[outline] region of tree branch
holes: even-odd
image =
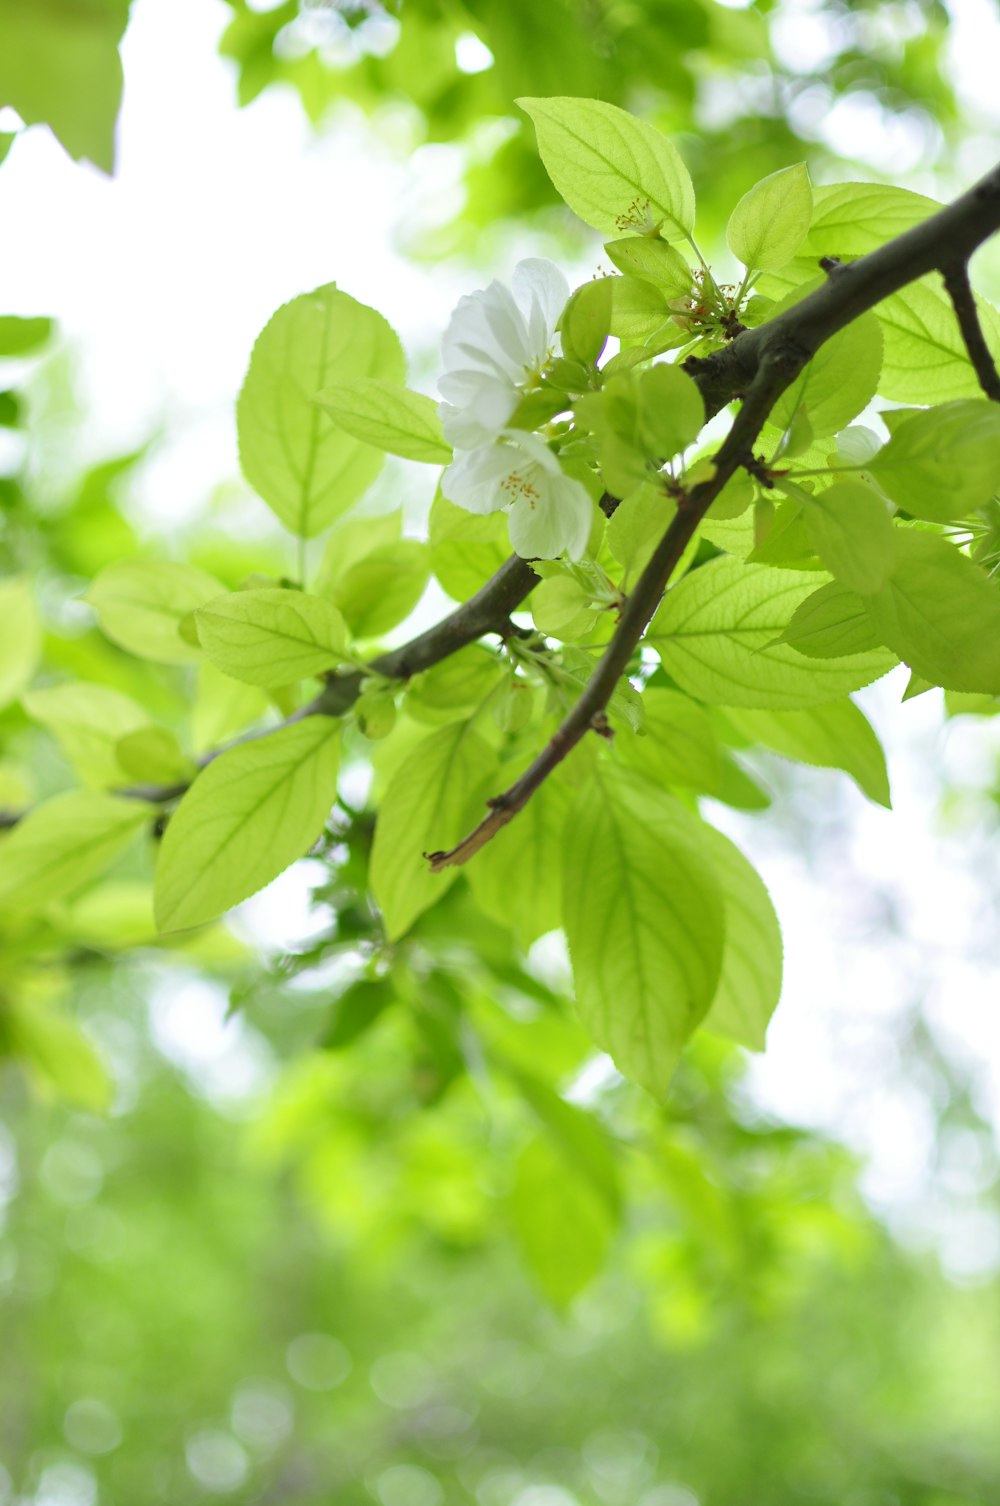
[[[993,401],[1000,401],[1000,376],[984,335],[969,277],[967,261],[961,260],[941,267],[944,285],[951,299],[962,336],[971,361],[984,394]]]
[[[775,402],[825,341],[897,290],[945,264],[965,266],[971,253],[1000,227],[1000,165],[954,203],[882,247],[852,263],[839,264],[826,283],[773,320],[738,336],[730,345],[708,357],[683,363],[701,389],[709,418],[739,390],[747,393],[730,431],[716,455],[714,477],[696,486],[683,501],[623,610],[618,627],[584,692],[542,753],[512,787],[488,801],[489,813],[455,849],[428,854],[432,872],[465,863],[514,817],[604,711],[619,680],[656,609],[684,549],[716,496],[739,465],[752,457],[752,446]]]

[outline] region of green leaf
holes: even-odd
[[[417,744],[391,778],[377,818],[371,859],[370,880],[390,940],[395,940],[409,929],[418,916],[444,894],[459,874],[454,867],[432,874],[427,859],[429,853],[447,848],[467,834],[465,828],[496,777],[497,756],[466,721],[448,725]]]
[[[661,785],[679,785],[714,795],[719,793],[722,775],[722,753],[713,723],[705,708],[679,692],[653,686],[643,692],[644,718],[642,730],[634,736],[617,738],[615,746],[622,759],[652,782]]]
[[[150,715],[130,697],[108,686],[78,681],[38,689],[23,694],[22,703],[29,717],[53,733],[65,755],[85,784],[95,788],[120,783],[125,772],[115,755],[118,739],[149,725]]]
[[[711,826],[704,825],[700,835],[722,895],[725,921],[725,940],[719,982],[701,1028],[729,1037],[752,1050],[764,1050],[766,1029],[780,998],[783,967],[783,950],[780,926],[770,896],[759,874],[730,840]]]
[[[418,721],[438,725],[455,720],[482,703],[497,686],[506,672],[495,654],[480,644],[470,644],[423,672],[410,678],[406,693],[406,711]]]
[[[213,760],[194,782],[167,826],[157,865],[154,898],[157,925],[161,932],[184,930],[213,919],[259,890],[308,851],[321,834],[335,798],[339,750],[339,723],[320,716],[310,716],[256,740],[239,745]]]
[[[342,1050],[370,1030],[385,1010],[396,1001],[397,996],[389,977],[374,979],[361,979],[350,985],[336,1000],[331,1018],[317,1044],[323,1049],[333,1051]]]
[[[666,326],[670,327],[671,312],[663,292],[648,282],[624,275],[609,278],[612,294],[610,333],[619,339],[644,341],[651,340]],[[654,350],[644,350],[643,359],[652,355]],[[681,331],[677,330],[678,336],[682,339]]]
[[[532,593],[531,600],[532,619],[536,628],[542,633],[571,642],[583,637],[592,629],[596,620],[591,594],[576,576],[558,575],[541,581]]]
[[[676,148],[660,132],[617,107],[599,100],[558,97],[517,99],[536,127],[540,156],[552,182],[569,207],[587,223],[605,234],[660,225],[662,237],[669,241],[687,238],[693,228],[695,203],[691,178]]]
[[[727,719],[746,737],[786,757],[807,764],[844,770],[872,801],[889,808],[891,801],[884,751],[872,727],[860,709],[847,698],[816,707],[792,711],[763,711],[731,708],[726,713]]]
[[[342,292],[331,283],[290,301],[277,311],[257,339],[236,408],[241,464],[246,479],[292,533],[308,538],[317,535],[358,499],[375,478],[383,463],[383,453],[337,427],[313,400],[322,389],[371,377],[402,383],[405,363],[398,337],[381,315]]]
[[[106,869],[156,811],[144,802],[91,792],[74,791],[60,794],[36,807],[0,842],[0,905],[16,912],[44,909],[52,902],[71,893]]]
[[[705,423],[705,405],[699,389],[691,377],[677,366],[660,362],[638,375],[639,419],[640,433],[652,456],[659,461],[665,461],[689,446],[697,437]]]
[[[15,577],[0,581],[0,709],[17,698],[33,676],[40,660],[42,648],[42,628],[30,584],[26,579]]]
[[[1000,694],[1000,592],[981,569],[944,539],[922,531],[896,528],[894,537],[895,559],[892,574],[882,590],[864,599],[882,640],[923,679],[952,690]]]
[[[370,515],[352,515],[337,522],[331,530],[324,545],[321,562],[317,575],[316,592],[327,595],[330,587],[335,586],[347,571],[370,554],[384,547],[399,542],[402,535],[402,511],[398,509],[392,512]]]
[[[773,270],[784,265],[793,258],[809,230],[813,202],[808,170],[805,163],[799,163],[769,175],[761,180],[742,197],[731,214],[726,229],[726,238],[729,248],[748,270]]]
[[[871,313],[866,313],[824,343],[793,384],[777,399],[768,423],[787,429],[800,409],[807,415],[812,439],[834,434],[847,425],[870,402],[878,387],[883,355],[882,335],[877,318]]]
[[[512,1226],[526,1264],[546,1297],[558,1308],[564,1308],[601,1272],[615,1232],[614,1222],[597,1192],[547,1140],[538,1138],[528,1144],[518,1159],[508,1207]]]
[[[12,1054],[17,1057],[35,1086],[44,1097],[52,1097],[92,1114],[105,1114],[112,1104],[112,1084],[103,1061],[88,1038],[74,1020],[38,1000],[5,999],[5,1027]]]
[[[693,286],[692,268],[676,249],[665,241],[641,235],[634,235],[606,243],[604,248],[615,267],[628,276],[650,283],[669,299],[685,298],[690,294]]]
[[[428,397],[383,379],[356,377],[350,382],[330,385],[317,394],[316,402],[333,420],[335,425],[360,441],[398,456],[416,461],[445,465],[452,459],[452,451],[443,436],[436,403]]]
[[[271,703],[262,690],[233,680],[206,661],[199,666],[196,691],[190,711],[190,732],[192,748],[199,754],[213,750],[237,734],[246,730],[265,715]]]
[[[189,565],[141,559],[114,563],[101,570],[83,597],[96,609],[103,632],[120,646],[141,657],[172,664],[195,662],[200,656],[198,648],[181,635],[181,624],[201,605],[224,590],[220,582],[201,570]]]
[[[531,1072],[521,1070],[516,1064],[504,1061],[506,1071],[547,1131],[552,1145],[559,1150],[574,1173],[587,1179],[609,1212],[616,1220],[620,1217],[622,1206],[621,1181],[613,1143],[594,1115],[565,1100]]]
[[[889,441],[866,466],[897,505],[912,516],[943,524],[965,516],[986,504],[1000,485],[1000,406],[982,399],[965,399],[910,413],[894,428]]]
[[[805,508],[806,531],[813,548],[831,574],[850,590],[863,594],[878,590],[884,583],[891,568],[893,553],[893,525],[885,503],[875,490],[859,480],[844,480],[816,493]]]
[[[911,228],[939,210],[941,206],[937,201],[892,185],[848,182],[818,187],[813,192],[814,209],[807,247],[816,256],[853,257],[868,253]]]
[[[48,341],[51,335],[53,326],[51,319],[44,317],[27,318],[16,316],[1,316],[0,321],[0,357],[16,357],[33,351]]]
[[[723,902],[713,865],[704,852],[703,824],[677,801],[633,771],[600,763],[576,800],[567,823],[564,853],[564,922],[573,967],[578,1011],[597,1044],[609,1052],[622,1072],[662,1098],[684,1044],[706,1014],[719,982],[724,940]]]
[[[566,818],[572,798],[571,791],[555,777],[548,778],[513,822],[504,826],[464,869],[478,906],[493,919],[511,930],[524,951],[540,936],[560,927],[562,912],[562,844]],[[499,775],[504,786],[509,786],[523,770],[522,765],[503,765]]]
[[[429,516],[429,535],[432,571],[442,587],[454,600],[462,602],[479,590],[510,556],[510,549],[507,519],[502,513],[479,515],[472,514],[450,502],[439,492],[435,497]]]
[[[428,581],[430,568],[428,547],[422,542],[408,539],[372,551],[338,575],[328,592],[356,638],[373,637],[386,632],[408,617],[420,601]]]
[[[803,600],[793,614],[780,640],[794,647],[798,652],[811,658],[838,658],[866,653],[879,647],[879,639],[863,599],[838,582],[831,580]]]
[[[828,659],[807,658],[779,639],[788,626],[797,607],[817,590],[817,574],[743,563],[722,557],[688,574],[668,594],[652,623],[647,642],[657,650],[669,675],[690,695],[723,706],[794,709],[834,700],[884,675],[896,662],[892,654],[880,649]]]
[[[76,159],[86,158],[110,174],[115,162],[115,127],[122,93],[122,69],[117,49],[128,20],[129,0],[90,0],[85,4],[66,5],[62,0],[0,0],[0,105],[12,105],[26,124],[47,123],[69,154]]]
[[[150,726],[129,732],[119,739],[114,747],[117,759],[127,777],[139,782],[168,786],[187,783],[196,774],[196,766],[184,754],[174,734],[166,728]]]
[[[562,349],[566,359],[590,366],[596,363],[605,346],[610,331],[612,310],[612,284],[610,278],[600,278],[583,284],[573,292],[563,312],[560,322]]]
[[[633,578],[644,568],[675,514],[676,509],[659,486],[650,484],[642,486],[621,502],[608,522],[606,532],[607,547],[615,558]]]
[[[215,596],[195,612],[199,640],[208,659],[222,672],[246,683],[271,688],[292,684],[341,663],[347,646],[347,630],[341,613],[325,599],[292,589],[264,588]]]
[[[879,394],[894,401],[923,404],[982,395],[949,298],[940,287],[916,281],[880,303],[876,311],[884,333],[884,359],[879,385]],[[986,341],[996,360],[1000,355],[1000,317],[993,307],[978,297],[976,302]]]

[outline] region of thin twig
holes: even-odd
[[[960,260],[941,267],[945,287],[953,305],[961,333],[980,385],[985,395],[992,400],[1000,403],[1000,376],[984,335],[969,277],[967,260]]]

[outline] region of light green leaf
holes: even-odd
[[[532,593],[531,600],[532,619],[536,628],[542,633],[571,642],[583,637],[593,628],[596,618],[590,593],[576,576],[558,575],[541,581]]]
[[[406,689],[406,711],[416,720],[426,724],[439,725],[459,719],[481,703],[494,690],[507,672],[495,654],[479,643],[468,645],[427,670],[412,677]]]
[[[234,680],[206,661],[199,667],[196,692],[190,713],[191,743],[195,752],[200,754],[215,749],[222,743],[249,728],[267,712],[270,703],[264,691]]]
[[[863,599],[837,581],[830,581],[806,597],[796,609],[780,639],[811,659],[839,658],[867,652],[879,648],[879,639]]]
[[[71,893],[102,872],[129,843],[137,831],[150,820],[156,809],[142,801],[116,798],[101,793],[74,791],[55,796],[34,809],[0,841],[0,905],[16,912],[42,910],[52,902]]]
[[[618,339],[648,341],[659,333],[672,317],[664,293],[650,283],[627,275],[609,278],[612,294],[610,333]],[[644,356],[653,355],[653,350],[644,351]]]
[[[693,286],[692,269],[678,251],[664,240],[641,235],[634,235],[605,243],[605,250],[616,268],[631,277],[650,283],[664,294],[667,299],[685,298],[690,294]]]
[[[477,904],[493,919],[511,930],[524,951],[540,936],[560,927],[562,912],[562,846],[565,823],[572,797],[571,792],[558,778],[549,777],[514,821],[503,827],[464,869]],[[522,765],[503,765],[499,781],[507,788],[522,771]]]
[[[861,710],[851,700],[845,699],[816,707],[792,711],[764,711],[730,708],[725,715],[742,735],[788,758],[811,765],[840,769],[847,773],[871,800],[888,808],[891,803],[885,756],[877,736]]]
[[[811,439],[832,435],[848,424],[870,401],[878,388],[883,354],[883,342],[879,323],[874,314],[866,313],[824,343],[790,388],[778,398],[768,423],[787,429],[801,409],[807,415]]]
[[[879,385],[879,395],[896,401],[923,404],[977,396],[982,393],[966,349],[950,299],[940,287],[916,281],[880,303],[876,311],[884,333],[884,359]],[[986,341],[995,359],[1000,357],[1000,317],[992,306],[977,297],[976,302]]]
[[[869,471],[900,508],[915,517],[941,523],[964,517],[989,501],[1000,485],[1000,406],[982,399],[965,399],[910,413],[894,427],[889,441],[868,464]]]
[[[369,878],[390,940],[395,940],[409,929],[418,916],[444,894],[459,874],[454,867],[432,874],[426,856],[435,851],[444,850],[464,836],[473,813],[481,814],[482,800],[497,776],[497,756],[466,721],[450,724],[418,743],[391,777],[376,823]]]
[[[885,503],[875,490],[860,480],[844,480],[816,493],[804,508],[806,531],[813,549],[833,576],[850,590],[863,594],[878,590],[885,582],[892,564],[893,525]]]
[[[560,325],[563,355],[569,360],[579,362],[586,366],[596,363],[605,346],[610,329],[612,312],[612,281],[608,278],[601,278],[583,284],[573,292],[561,316]]]
[[[0,105],[12,105],[26,124],[47,123],[70,155],[77,159],[86,158],[110,174],[115,163],[115,126],[122,93],[122,69],[117,49],[128,20],[129,0],[88,0],[87,4],[66,5],[62,0],[0,0]]]
[[[159,855],[154,894],[156,921],[161,932],[184,930],[213,919],[258,891],[308,851],[321,834],[335,798],[339,751],[339,722],[320,716],[311,716],[234,748],[214,759],[194,782],[168,824]]]
[[[660,225],[664,240],[686,239],[693,227],[695,203],[691,178],[676,148],[659,131],[617,107],[599,100],[556,97],[552,98],[522,98],[517,101],[535,124],[540,155],[552,182],[569,207],[587,223],[605,234]]]
[[[116,757],[124,772],[129,778],[138,782],[166,786],[187,783],[196,774],[196,766],[183,752],[174,734],[166,727],[150,726],[129,732],[119,738],[115,746]]]
[[[339,290],[331,282],[280,307],[257,339],[237,406],[240,459],[244,475],[289,531],[306,538],[315,536],[345,511],[371,485],[383,462],[383,453],[337,427],[313,400],[322,389],[371,377],[402,383],[405,363],[398,337],[382,316]]]
[[[86,682],[69,682],[24,693],[22,703],[29,717],[53,733],[68,760],[85,783],[93,787],[104,787],[122,782],[124,771],[116,756],[116,744],[120,738],[150,724],[150,715],[130,697],[110,687]]]
[[[511,557],[507,520],[502,513],[483,515],[472,514],[450,502],[439,492],[435,497],[429,516],[429,535],[432,571],[442,587],[454,600],[462,602],[475,593]]]
[[[921,531],[896,528],[894,537],[895,559],[892,574],[882,590],[864,599],[881,639],[922,678],[951,690],[1000,694],[1000,592],[979,567],[943,538]]]
[[[170,562],[138,559],[113,563],[100,572],[85,594],[85,599],[96,609],[103,632],[117,644],[138,656],[160,662],[180,664],[198,661],[200,650],[181,635],[180,626],[198,607],[224,590],[220,582],[196,567]]]
[[[347,630],[341,613],[325,599],[292,589],[264,588],[215,596],[196,611],[198,638],[208,659],[222,672],[246,683],[271,688],[292,684],[341,663],[347,644]]]
[[[616,750],[627,764],[658,785],[679,785],[714,795],[719,793],[722,774],[722,753],[713,723],[705,708],[679,692],[654,686],[643,691],[644,719],[641,731],[632,737],[622,735],[616,739]]]
[[[724,941],[723,899],[702,839],[703,824],[673,798],[632,770],[599,763],[569,813],[564,850],[564,922],[572,961],[579,1014],[597,1044],[609,1052],[622,1072],[662,1098],[684,1043],[705,1016],[718,985]]]
[[[110,1108],[113,1089],[105,1064],[93,1045],[74,1020],[40,1000],[15,998],[5,1001],[5,1030],[12,1054],[18,1059],[35,1087],[43,1097],[56,1099],[90,1113],[103,1115]]]
[[[340,573],[327,592],[346,620],[353,635],[358,638],[378,636],[403,621],[418,604],[428,581],[430,570],[429,550],[423,542],[407,539],[374,550]]]
[[[690,695],[723,706],[796,709],[833,700],[882,676],[895,664],[894,656],[883,648],[829,659],[809,659],[778,639],[785,632],[797,607],[822,584],[816,573],[746,564],[722,557],[688,574],[668,594],[652,623],[647,642],[657,650],[669,675]]]
[[[44,317],[1,316],[0,321],[0,357],[16,357],[33,351],[47,342],[50,337],[53,325],[51,319]]]
[[[784,265],[794,257],[809,229],[813,203],[808,171],[805,163],[799,163],[769,175],[758,182],[740,200],[730,216],[726,230],[726,239],[730,249],[748,270],[773,270]]]
[[[818,187],[813,192],[814,209],[807,247],[817,256],[849,258],[868,253],[911,228],[939,210],[941,206],[937,201],[892,185],[848,182]]]
[[[546,1140],[538,1137],[527,1145],[518,1159],[508,1205],[509,1216],[525,1262],[544,1294],[558,1308],[564,1308],[598,1275],[605,1262],[615,1230],[614,1220],[594,1188],[561,1153]]]
[[[428,397],[383,379],[356,377],[350,383],[331,384],[318,394],[316,402],[333,420],[336,427],[344,430],[355,438],[392,454],[416,461],[445,465],[452,459],[452,450],[444,438],[436,404]]]
[[[650,484],[642,486],[621,502],[608,522],[606,532],[607,547],[615,558],[633,578],[642,570],[665,533],[677,509],[658,486]]]
[[[701,1028],[729,1037],[754,1051],[764,1050],[766,1029],[780,998],[783,967],[783,950],[780,926],[767,890],[758,873],[729,838],[706,824],[700,835],[723,897],[725,920],[725,939],[719,983]]]
[[[651,454],[659,461],[665,461],[688,447],[697,437],[705,423],[705,405],[699,389],[691,377],[677,366],[660,362],[642,372],[638,377],[639,421],[641,435]]]
[[[5,706],[17,698],[34,674],[41,656],[42,642],[42,628],[30,585],[26,579],[15,577],[0,581],[0,707]]]
[[[348,570],[371,553],[398,542],[402,535],[402,510],[398,509],[392,512],[372,515],[352,515],[337,522],[331,530],[324,545],[315,588],[318,594],[326,595]]]

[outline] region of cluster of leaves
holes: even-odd
[[[283,525],[302,542],[327,534],[321,564],[310,582],[256,574],[230,588],[202,567],[160,559],[122,558],[100,570],[85,593],[105,636],[127,656],[200,676],[184,727],[165,726],[149,699],[79,677],[35,680],[41,638],[25,582],[12,580],[0,672],[6,700],[55,737],[83,785],[36,804],[0,842],[0,893],[15,954],[43,956],[81,921],[120,903],[119,874],[139,875],[126,892],[135,940],[152,939],[144,865],[158,848],[153,906],[158,933],[169,937],[211,923],[313,848],[328,828],[342,770],[373,769],[370,887],[380,920],[362,952],[363,1001],[344,1006],[370,1024],[416,923],[429,911],[445,917],[458,867],[432,872],[426,857],[462,837],[480,807],[522,771],[576,701],[646,560],[711,459],[698,446],[705,405],[681,359],[702,358],[790,306],[814,280],[818,257],[854,258],[937,207],[900,189],[844,183],[813,192],[800,166],[763,179],[734,208],[726,234],[745,271],[737,286],[720,286],[693,240],[694,192],[680,155],[660,133],[605,103],[557,98],[527,101],[547,171],[571,208],[605,235],[618,273],[583,286],[564,310],[561,348],[511,422],[541,435],[589,484],[595,509],[584,560],[539,565],[530,627],[502,619],[462,636],[463,609],[401,656],[379,656],[379,640],[416,608],[430,574],[460,602],[482,588],[506,554],[503,516],[472,517],[437,495],[426,541],[401,538],[399,515],[372,520],[351,515],[389,453],[436,465],[450,457],[431,401],[404,388],[404,353],[386,320],[330,284],[280,308],[256,342],[237,410],[243,473]],[[946,297],[928,278],[896,294],[831,338],[774,405],[762,438],[764,453],[722,489],[597,730],[464,870],[472,905],[527,946],[560,925],[569,941],[578,1011],[592,1038],[627,1075],[662,1097],[686,1040],[701,1025],[759,1049],[780,989],[781,940],[765,886],[735,846],[697,813],[703,794],[751,810],[768,802],[737,756],[749,744],[848,772],[873,800],[889,803],[884,759],[872,728],[849,696],[903,660],[912,670],[908,695],[936,685],[985,707],[1000,690],[1000,599],[989,573],[995,556],[1000,410],[983,400]],[[903,405],[883,414],[889,439],[852,422],[877,395]],[[985,304],[979,314],[992,342],[1000,325]]]

